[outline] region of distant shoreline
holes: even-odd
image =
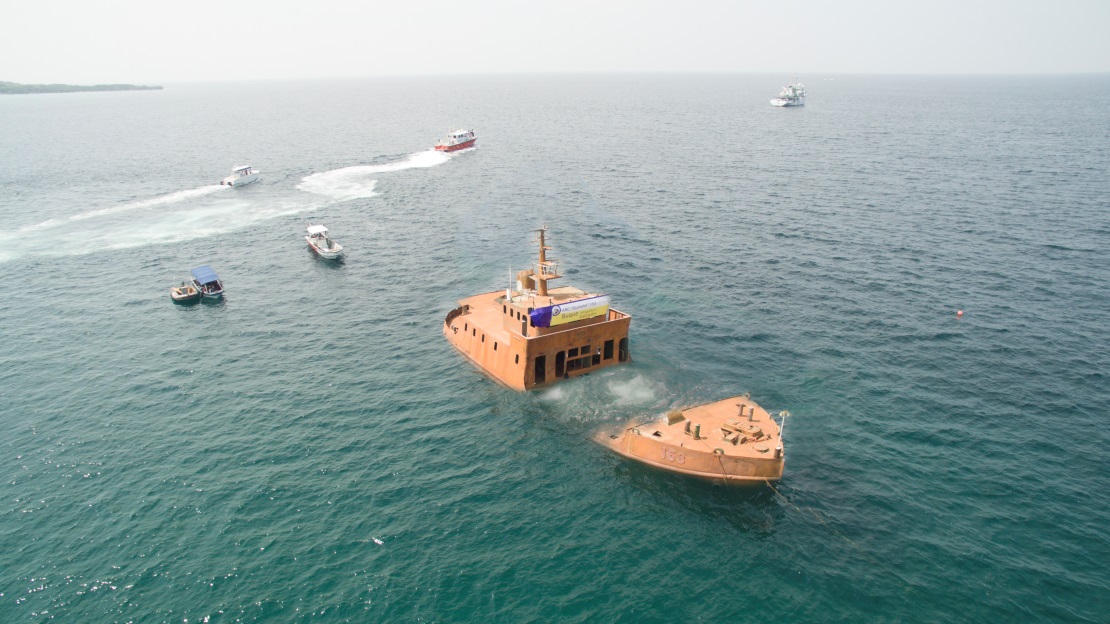
[[[0,81],[0,94],[26,94],[49,93],[89,92],[106,91],[158,90],[162,90],[163,86],[153,86],[122,84],[109,84],[85,86],[81,85],[53,84],[24,84]]]

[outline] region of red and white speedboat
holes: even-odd
[[[448,152],[460,150],[474,146],[476,139],[474,131],[461,129],[451,132],[438,143],[435,146],[435,150]]]

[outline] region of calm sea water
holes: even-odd
[[[769,107],[785,75],[436,78],[168,86],[165,91],[0,97],[0,622],[523,621],[1106,622],[1110,614],[1110,479],[1107,468],[1110,347],[1110,76],[1002,78],[808,77],[810,100],[802,110]],[[441,322],[458,297],[501,287],[533,258],[530,230],[546,222],[568,283],[610,293],[616,308],[632,314],[632,363],[534,394],[515,394],[482,377],[441,338]],[[773,411],[788,409],[786,476],[776,487],[721,488],[660,473],[618,459],[587,440],[600,427],[745,392]],[[198,264],[210,264],[225,280],[225,302],[173,307],[167,287]],[[348,253],[341,265],[315,260],[301,237],[308,222],[325,222]],[[449,156],[426,150],[456,125],[477,129],[479,148]],[[238,163],[262,170],[261,182],[235,191],[215,184]]]

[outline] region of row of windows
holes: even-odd
[[[472,332],[472,336],[477,337],[476,328],[472,330],[469,328],[468,323],[464,323],[464,334],[467,330]],[[496,351],[498,350],[498,343],[494,341],[493,346],[493,350]],[[483,333],[480,340],[484,344],[486,335]],[[519,355],[516,355],[516,363],[519,363]]]
[[[514,316],[516,320],[523,321],[531,312],[533,308],[529,308],[527,313],[523,314],[518,310],[508,310],[507,305],[503,305],[503,313],[512,316]],[[534,327],[531,321],[530,317],[526,320],[528,320],[530,325]]]
[[[564,352],[557,352],[555,360],[557,377],[561,377],[567,373],[598,365],[604,360],[611,360],[614,355],[614,339],[604,341],[603,349],[599,348],[596,353],[591,353],[592,345],[588,344],[581,347],[571,348]],[[538,380],[544,376],[539,367],[545,366],[546,356],[538,356],[536,360],[537,368],[536,372]],[[464,323],[464,331],[472,331],[472,336],[477,337],[476,328],[471,330],[468,325]],[[520,357],[518,353],[514,357],[514,364],[519,365]],[[493,347],[494,351],[498,351],[498,343],[494,342]],[[484,344],[486,335],[483,333],[480,341]]]

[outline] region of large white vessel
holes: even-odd
[[[804,85],[798,81],[797,76],[795,76],[792,82],[783,88],[778,97],[771,99],[770,102],[772,106],[780,107],[805,106],[806,93]]]
[[[233,169],[233,174],[221,180],[221,185],[236,187],[252,183],[259,178],[259,173],[253,170],[251,166],[238,166]]]

